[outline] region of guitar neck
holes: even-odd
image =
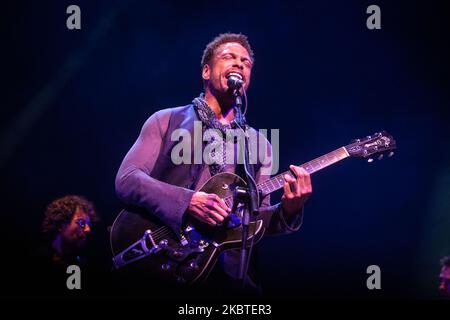
[[[299,166],[301,167],[310,174],[311,174],[331,165],[340,161],[350,156],[345,147],[342,147],[333,151],[301,165]],[[294,177],[293,173],[291,171],[287,171],[274,176],[267,180],[262,183],[258,184],[258,189],[262,192],[262,196],[265,196],[279,189],[283,188],[285,182],[284,175],[288,175]]]

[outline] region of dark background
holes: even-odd
[[[285,170],[290,163],[300,164],[348,143],[353,139],[387,129],[396,139],[399,147],[395,157],[369,164],[352,158],[313,175],[314,194],[306,206],[304,225],[299,233],[282,237],[268,237],[261,242],[260,264],[267,295],[280,298],[438,298],[439,258],[450,253],[450,156],[449,103],[450,57],[448,7],[437,1],[196,1],[56,1],[10,1],[2,6],[2,74],[0,156],[2,191],[2,296],[23,296],[29,292],[23,277],[35,276],[30,253],[40,237],[40,225],[46,205],[55,198],[68,194],[81,194],[94,202],[102,218],[92,245],[102,261],[110,260],[106,229],[122,207],[114,192],[115,175],[123,157],[137,137],[144,121],[158,109],[187,104],[201,92],[200,59],[205,45],[221,32],[241,32],[248,36],[256,57],[249,97],[248,121],[256,128],[280,128],[280,169]],[[373,263],[381,268],[381,290],[369,291],[366,287],[366,268]],[[81,6],[82,30],[68,30],[66,9],[71,3]],[[368,30],[366,8],[373,3],[381,7],[381,30]]]

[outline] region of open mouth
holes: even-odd
[[[241,73],[233,71],[232,72],[228,72],[226,75],[226,77],[227,79],[232,76],[233,76],[243,81],[245,81],[245,80],[244,76]]]

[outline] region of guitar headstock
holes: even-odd
[[[346,146],[345,147],[350,156],[363,158],[367,159],[371,163],[376,155],[380,161],[386,154],[389,157],[393,155],[396,148],[396,143],[394,139],[390,134],[385,131],[381,131],[383,132],[376,133],[370,136],[360,139],[353,140],[352,143]]]

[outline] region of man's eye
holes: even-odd
[[[227,54],[222,57],[225,59],[231,59],[234,57],[232,55],[228,54]]]
[[[77,220],[76,223],[80,226],[78,227],[84,228],[88,223],[84,220]]]

